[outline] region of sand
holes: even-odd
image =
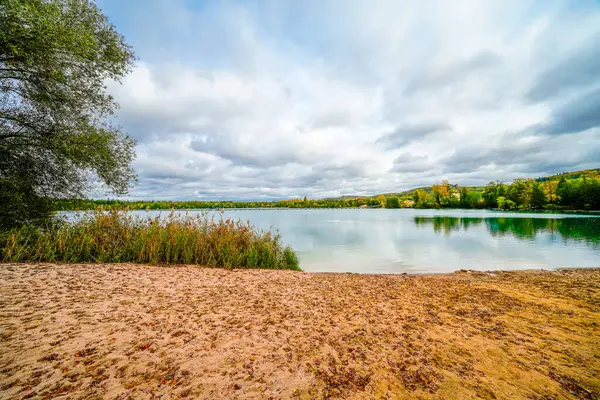
[[[0,398],[138,399],[169,398],[234,399],[345,398],[352,399],[457,398],[600,399],[600,269],[579,270],[482,273],[470,272],[424,276],[398,275],[313,274],[287,271],[206,269],[193,266],[168,267],[129,265],[50,265],[0,264]]]

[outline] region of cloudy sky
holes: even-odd
[[[98,0],[98,4],[137,52],[137,67],[120,85],[112,84],[108,87],[120,104],[118,123],[138,141],[136,167],[140,180],[129,197],[148,199],[275,199],[306,195],[313,198],[352,194],[375,194],[431,184],[444,178],[463,186],[600,166],[600,2],[593,0],[554,1],[502,0],[491,1],[309,0],[219,1],[177,0]]]

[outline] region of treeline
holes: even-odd
[[[244,202],[240,201],[134,201],[112,200],[70,199],[58,199],[53,201],[53,210],[58,211],[89,210],[118,210],[209,209],[272,208],[419,208],[426,209],[449,208],[479,209],[528,210],[600,210],[600,175],[597,171],[576,178],[568,179],[563,174],[557,179],[540,178],[536,179],[517,179],[509,184],[498,181],[491,182],[484,187],[462,187],[443,181],[428,188],[419,189],[400,195],[315,200],[306,198],[289,200]]]
[[[405,205],[407,200],[412,200],[411,206],[418,208],[487,208],[509,210],[571,209],[584,210],[600,210],[600,176],[596,175],[571,179],[561,178],[557,180],[548,180],[540,181],[533,179],[517,179],[509,185],[499,181],[491,182],[480,191],[451,184],[446,181],[431,187],[431,193],[418,189],[410,199],[405,199],[399,203]]]
[[[300,199],[274,201],[249,202],[235,201],[134,201],[112,200],[72,199],[58,199],[53,201],[53,210],[58,211],[89,210],[103,209],[108,210],[118,210],[122,209],[137,210],[194,209],[229,209],[252,208],[362,208],[372,207],[378,208],[385,204],[385,200],[373,198],[335,199],[309,200],[306,198]]]

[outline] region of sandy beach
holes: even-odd
[[[352,399],[457,398],[600,399],[600,269],[480,273],[464,271],[446,275],[394,275],[316,274],[286,271],[254,270],[223,270],[184,266],[4,264],[0,266],[0,397],[4,399],[30,398],[107,399],[197,398],[214,399],[301,399],[344,398]]]

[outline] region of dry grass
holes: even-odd
[[[329,398],[374,399],[434,398],[535,399],[598,399],[600,392],[600,270],[501,272],[492,274],[469,272],[427,276],[375,276],[344,274],[308,274],[289,271],[225,270],[190,267],[160,267],[125,265],[42,265],[0,264],[0,398],[52,398],[62,395],[71,398],[169,398],[310,399]]]
[[[59,220],[45,228],[27,226],[0,233],[0,262],[92,262],[96,263],[111,262],[131,262],[149,264],[192,264],[215,267],[286,269],[299,270],[298,260],[292,249],[281,244],[279,235],[258,231],[248,223],[221,218],[210,218],[208,214],[188,215],[180,216],[172,212],[165,218],[143,218],[125,211],[114,211],[106,212],[97,211],[84,214],[77,221],[69,222]]]

